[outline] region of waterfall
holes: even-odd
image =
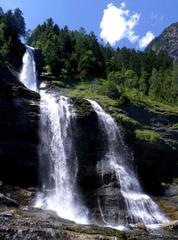
[[[100,124],[101,129],[106,135],[108,142],[108,148],[107,153],[103,156],[101,160],[98,164],[98,171],[102,171],[104,175],[104,171],[108,171],[108,166],[111,172],[115,174],[118,184],[120,187],[120,191],[125,203],[127,213],[124,217],[123,215],[121,221],[117,224],[127,224],[144,223],[145,225],[160,224],[169,221],[160,211],[156,203],[147,195],[142,191],[140,184],[132,167],[128,156],[127,149],[122,139],[120,131],[113,118],[102,109],[99,104],[92,100],[88,100],[92,106],[96,113]],[[102,220],[106,223],[106,218]],[[101,212],[102,217],[104,212]],[[99,207],[101,210],[101,203]],[[123,209],[118,209],[119,211]]]
[[[73,141],[73,128],[75,127],[76,117],[73,106],[69,98],[43,88],[39,92],[41,96],[40,107],[40,122],[39,137],[40,141],[39,148],[39,155],[40,181],[41,189],[37,196],[35,206],[44,209],[56,211],[59,216],[80,223],[88,223],[87,210],[83,203],[77,187],[78,161],[75,151]],[[147,195],[143,191],[132,166],[131,157],[127,148],[123,141],[120,131],[113,118],[108,114],[94,101],[88,100],[97,114],[101,130],[107,138],[107,150],[99,159],[97,165],[97,172],[104,178],[106,174],[111,173],[116,178],[118,190],[122,198],[122,203],[117,210],[117,216],[124,209],[124,213],[117,222],[118,226],[139,223],[144,223],[145,225],[160,224],[166,222],[167,218],[161,213],[156,203]],[[23,67],[20,76],[20,80],[28,88],[37,92],[37,87],[36,68],[34,58],[34,49],[27,46],[26,52],[23,58]],[[109,225],[109,222],[105,215],[102,199],[98,195],[98,207],[105,224]]]
[[[76,184],[76,178],[78,169],[77,162],[77,157],[73,148],[72,135],[72,127],[75,123],[75,113],[71,104],[68,98],[63,96],[57,97],[47,93],[45,91],[41,91],[41,111],[40,134],[40,140],[41,140],[39,152],[42,187],[42,192],[37,195],[36,207],[53,210],[57,212],[59,216],[80,223],[87,223],[87,211],[80,200],[80,198]]]
[[[41,97],[40,106],[40,122],[39,137],[40,141],[39,148],[39,161],[41,190],[37,195],[35,207],[56,211],[59,216],[63,218],[75,221],[79,223],[87,223],[87,210],[82,203],[77,187],[76,178],[78,172],[77,159],[73,146],[72,135],[72,126],[75,125],[75,113],[72,105],[67,97],[63,96],[59,96],[46,90],[42,90],[39,92]],[[37,92],[37,87],[36,68],[34,58],[34,52],[33,48],[27,46],[26,52],[23,58],[23,66],[20,79],[26,87]]]
[[[23,61],[22,59],[23,65],[22,70],[20,76],[20,81],[29,89],[33,91],[37,91],[37,84],[36,71],[36,67],[34,57],[34,48],[27,46],[26,47],[26,51],[23,57]]]

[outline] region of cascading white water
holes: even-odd
[[[79,223],[87,223],[87,210],[83,205],[80,199],[76,184],[76,179],[78,167],[77,164],[77,158],[73,149],[72,136],[72,122],[75,122],[75,114],[72,106],[70,103],[68,98],[63,96],[58,97],[44,90],[39,91],[41,97],[40,108],[40,129],[39,133],[40,141],[39,151],[40,167],[40,178],[42,189],[40,193],[38,193],[35,206],[43,209],[47,209],[56,211],[60,217],[78,222]],[[26,52],[23,58],[23,66],[20,78],[21,82],[28,88],[37,92],[36,66],[34,59],[34,49],[28,46]]]
[[[169,220],[160,212],[160,211],[157,205],[148,195],[144,194],[142,190],[139,182],[134,172],[128,165],[126,158],[122,152],[127,150],[123,142],[122,137],[120,133],[120,130],[116,124],[113,118],[102,109],[99,104],[92,100],[88,100],[91,104],[97,115],[101,126],[107,137],[108,141],[108,150],[104,157],[101,159],[102,164],[101,164],[103,175],[104,173],[104,169],[103,165],[109,165],[111,172],[115,173],[117,180],[120,186],[120,190],[126,204],[128,214],[125,220],[124,219],[125,224],[145,223],[145,225],[160,224],[165,222]],[[122,151],[118,150],[122,147]]]
[[[57,212],[59,216],[80,223],[87,223],[87,211],[81,202],[79,196],[76,186],[76,178],[78,169],[77,166],[77,158],[74,151],[72,141],[72,122],[75,121],[75,114],[72,106],[67,97],[62,96],[58,99],[54,96],[43,91],[41,91],[41,112],[40,135],[41,142],[39,154],[40,159],[41,179],[43,187],[42,188],[42,192],[38,194],[37,200],[35,206],[40,208],[53,210]]]
[[[20,76],[20,81],[29,89],[33,91],[37,91],[37,84],[36,71],[36,67],[34,57],[34,48],[30,47],[31,46],[26,46],[26,51],[23,57],[23,65],[22,70]]]

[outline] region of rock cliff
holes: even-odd
[[[157,53],[161,51],[161,50],[166,51],[171,58],[176,62],[178,62],[178,23],[173,23],[175,24],[172,24],[167,28],[157,37],[147,46],[146,51],[152,50],[157,52]]]

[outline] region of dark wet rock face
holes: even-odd
[[[87,113],[85,117],[84,112],[84,108],[80,115],[79,111],[81,108],[80,102],[74,103],[78,105],[78,112],[75,125],[74,134],[74,138],[75,148],[78,159],[78,163],[79,167],[78,172],[78,183],[81,193],[83,193],[84,200],[86,205],[91,212],[89,213],[92,215],[96,215],[95,210],[98,206],[97,199],[97,190],[101,184],[99,178],[97,174],[96,169],[97,162],[99,158],[99,154],[103,151],[104,144],[104,140],[102,134],[99,127],[97,117],[94,111],[91,109],[90,114]],[[91,107],[89,103],[86,102],[87,107]]]
[[[37,183],[38,143],[38,135],[39,113],[39,95],[33,92],[29,91],[18,81],[17,77],[14,76],[10,70],[6,69],[0,69],[0,134],[0,180],[6,183],[14,185],[28,186],[32,186]]]
[[[33,185],[37,180],[37,169],[38,155],[37,151],[38,139],[38,106],[31,101],[24,101],[18,98],[11,101],[6,101],[0,104],[0,115],[2,116],[0,120],[0,133],[1,131],[0,140],[0,162],[1,166],[0,171],[1,180],[7,183],[25,185]]]

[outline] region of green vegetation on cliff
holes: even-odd
[[[161,138],[160,134],[154,131],[150,130],[137,130],[135,131],[136,137],[137,138],[142,140],[149,141],[149,142],[154,144],[157,143],[160,139]]]

